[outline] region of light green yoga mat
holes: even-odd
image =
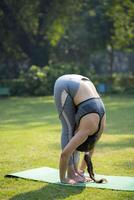
[[[19,172],[13,173],[6,175],[6,177],[17,177],[34,180],[57,184],[62,185],[69,185],[67,184],[61,184],[59,180],[59,170],[53,168],[45,167],[40,167],[42,168],[37,168],[23,171]],[[92,182],[84,183],[80,183],[75,185],[71,185],[71,186],[87,187],[104,188],[116,190],[123,190],[130,191],[134,191],[134,177],[120,176],[112,176],[100,175],[96,175],[96,178],[106,178],[108,182],[107,183],[99,184]]]

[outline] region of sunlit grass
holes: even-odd
[[[66,187],[54,185],[38,182],[19,179],[12,179],[4,178],[4,175],[10,172],[20,171],[20,170],[38,167],[46,166],[58,168],[60,151],[60,130],[61,128],[52,97],[40,97],[36,98],[18,98],[0,99],[0,176],[0,199],[5,200],[9,199],[16,200],[20,200],[24,199],[31,200],[37,199],[46,200],[59,200],[57,199],[78,200],[100,200],[107,199],[111,200],[115,199],[124,200],[132,199],[134,194],[133,192],[105,190],[92,188],[83,189]],[[129,97],[118,96],[116,97],[103,97],[106,106],[107,114],[107,127],[105,131],[97,145],[93,160],[94,166],[96,173],[111,175],[119,175],[134,176],[134,172],[133,168],[134,164],[134,154],[133,150],[134,138],[133,134],[134,132],[134,97]]]

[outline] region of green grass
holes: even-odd
[[[134,192],[118,191],[114,191],[105,189],[87,188],[84,189],[80,188],[74,188],[61,186],[39,182],[20,179],[12,179],[4,178],[5,174],[31,168],[46,166],[58,168],[60,151],[60,129],[61,129],[52,97],[40,97],[36,98],[16,98],[0,99],[0,200],[5,200],[9,199],[14,200],[87,200],[91,199],[94,200],[103,200],[107,199],[112,200],[132,200],[134,196]],[[133,150],[134,138],[133,134],[134,132],[134,98],[132,97],[114,96],[116,97],[103,97],[106,106],[107,114],[107,127],[105,131],[97,145],[93,160],[94,166],[96,173],[111,175],[134,176],[134,172],[133,168],[134,164],[134,154]]]

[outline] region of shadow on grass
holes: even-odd
[[[124,138],[119,141],[113,142],[98,142],[97,146],[101,148],[111,148],[109,149],[113,148],[111,149],[117,149],[115,150],[123,148],[125,149],[126,148],[133,148],[134,144],[134,139],[132,138]]]
[[[19,194],[9,199],[12,200],[34,200],[32,199],[37,200],[62,200],[73,195],[76,195],[81,193],[84,189],[84,186],[83,188],[79,187],[64,186],[60,186],[52,184],[48,184],[47,186],[43,187],[38,190],[28,192]]]
[[[50,121],[50,123],[54,121],[55,121],[56,113],[57,115],[56,110],[53,100],[50,100],[46,98],[42,99],[35,98],[33,99],[31,98],[27,99],[23,98],[25,99],[14,99],[16,100],[11,99],[6,102],[2,101],[2,106],[1,104],[0,109],[2,114],[1,118],[3,121],[3,123],[5,119],[5,123],[12,123],[18,125],[16,124],[23,123],[36,122],[37,120],[37,122],[41,120],[42,121]]]
[[[25,100],[23,103],[22,99],[20,99],[20,103],[18,99],[14,102],[10,101],[7,102],[7,105],[1,106],[0,108],[2,115],[0,118],[1,118],[1,121],[2,127],[12,129],[12,128],[19,129],[37,128],[42,126],[43,127],[53,125],[53,126],[58,124],[59,122],[57,113],[55,109],[55,105],[54,105],[53,101],[49,101],[42,99],[44,100],[40,101],[37,98],[37,103],[35,98],[33,101],[28,99],[23,99]],[[17,105],[14,103],[17,102]]]
[[[108,142],[98,141],[97,146],[98,150],[100,148],[105,148],[103,149],[108,148],[117,150],[123,148],[121,149],[129,148],[133,148],[134,144],[134,138],[130,138],[131,137],[127,138],[124,138],[119,141]],[[59,150],[60,148],[60,141],[59,143],[55,142],[50,142],[48,145],[49,148],[52,149]]]
[[[133,170],[134,166],[133,168],[134,164],[134,163],[133,159],[132,161],[128,160],[130,161],[122,161],[121,163],[117,163],[116,166],[120,167],[126,170],[132,170],[132,176],[134,176]]]

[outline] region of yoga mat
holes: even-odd
[[[108,189],[119,190],[134,191],[134,177],[120,176],[116,176],[98,175],[94,176],[97,178],[106,178],[108,182],[106,183],[100,184],[92,182],[84,183],[80,183],[73,185],[60,183],[59,176],[59,170],[57,169],[52,168],[48,167],[43,167],[39,168],[31,169],[14,173],[12,173],[5,176],[8,177],[17,177],[34,180],[41,181],[49,183],[57,184],[62,185],[69,185],[75,187],[73,186],[85,187],[104,188]]]

